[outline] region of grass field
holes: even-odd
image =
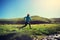
[[[20,24],[16,24],[10,25],[12,24],[7,25],[9,24],[3,24],[5,25],[0,25],[0,35],[5,35],[13,33],[17,33],[15,37],[18,35],[23,35],[21,34],[25,35],[23,34],[30,36],[36,36],[36,35],[41,38],[42,37],[44,37],[41,35],[48,35],[58,33],[56,32],[60,31],[60,24],[34,24],[36,25],[32,24],[31,27],[32,25],[32,29],[29,28],[29,26],[28,24],[25,28],[19,29],[19,27],[24,26]]]

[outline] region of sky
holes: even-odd
[[[20,18],[26,16],[28,14],[30,14],[30,16],[34,16],[35,15],[47,18],[60,18],[60,0],[0,0],[0,18]]]

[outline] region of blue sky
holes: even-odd
[[[17,18],[21,17],[20,18],[25,16],[27,16],[25,15],[29,13],[31,16],[36,15],[43,17],[50,18],[60,18],[60,0],[0,0],[0,18]]]

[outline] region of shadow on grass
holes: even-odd
[[[10,34],[4,35],[0,35],[0,40],[32,40],[34,39],[29,36],[24,34],[21,35],[20,33],[19,35],[16,33],[12,33]]]

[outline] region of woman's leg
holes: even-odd
[[[24,26],[20,27],[19,29],[23,28],[27,26],[27,23],[25,22]]]
[[[31,30],[31,24],[29,22],[29,26]]]

